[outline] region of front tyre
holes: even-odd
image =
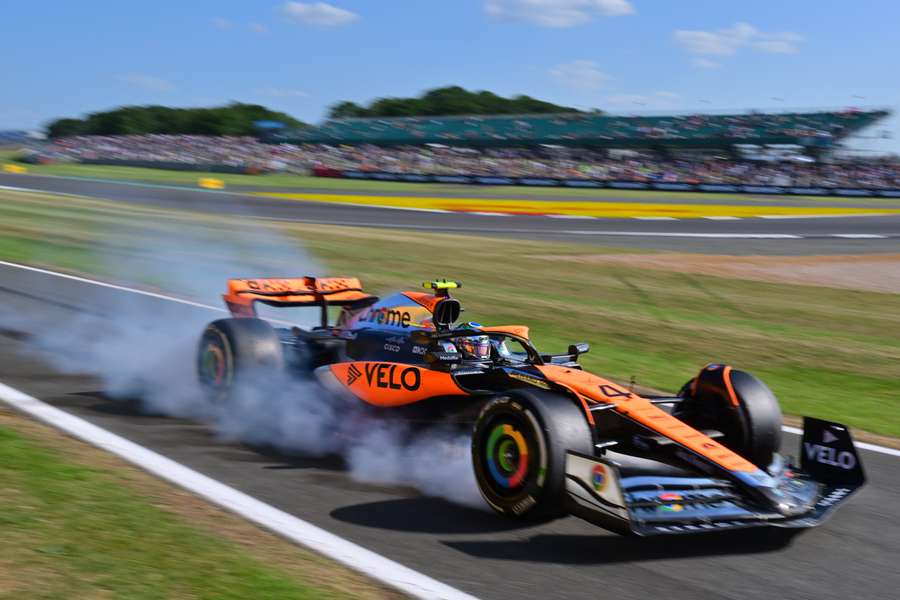
[[[284,368],[284,355],[281,342],[275,329],[263,320],[252,318],[229,318],[211,322],[204,331],[198,346],[197,365],[198,380],[214,401],[227,401],[241,386],[272,381]]]
[[[483,498],[498,513],[515,518],[544,519],[556,517],[564,513],[566,451],[570,450],[592,455],[592,436],[583,411],[568,397],[546,391],[517,390],[489,401],[482,410],[475,424],[472,441],[472,459],[477,482]]]
[[[703,368],[698,376],[687,383],[679,394],[686,399],[680,406],[676,416],[698,428],[711,428],[721,431],[724,437],[720,441],[727,447],[741,455],[762,469],[768,468],[780,447],[783,419],[779,404],[773,393],[761,380],[749,373],[718,364],[710,364]]]

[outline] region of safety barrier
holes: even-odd
[[[683,192],[732,193],[770,195],[785,195],[900,198],[900,189],[855,188],[847,187],[793,186],[672,182],[656,182],[538,177],[523,177],[464,175],[418,174],[390,172],[329,169],[325,170],[313,169],[313,174],[317,176],[380,181],[395,181],[419,183],[433,183],[547,187],[630,190],[647,190]]]

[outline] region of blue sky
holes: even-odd
[[[324,2],[161,0],[146,3],[84,1],[51,3],[5,2],[0,29],[0,53],[3,57],[0,129],[37,127],[53,117],[72,116],[125,104],[155,103],[178,106],[204,106],[235,100],[259,102],[312,122],[321,121],[329,104],[346,99],[363,102],[385,95],[413,95],[429,88],[451,84],[508,95],[522,93],[560,103],[624,113],[673,110],[774,109],[793,107],[900,106],[900,82],[894,65],[900,56],[900,3],[883,1],[830,2],[799,0],[733,2],[718,0],[331,0]],[[866,143],[885,150],[900,151],[900,140]],[[900,120],[894,118],[883,126],[900,136]]]

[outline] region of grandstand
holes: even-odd
[[[604,148],[667,148],[730,149],[736,144],[778,145],[787,144],[803,146],[811,153],[822,153],[842,139],[888,116],[889,110],[846,110],[770,113],[753,112],[717,115],[702,114],[655,116],[617,116],[595,113],[566,113],[547,115],[522,115],[332,119],[317,127],[278,133],[269,140],[278,143],[346,145],[366,144],[379,146],[436,144],[479,148],[494,147],[553,145]]]

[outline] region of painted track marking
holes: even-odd
[[[126,461],[201,497],[252,522],[385,584],[418,598],[456,600],[470,600],[474,597],[431,578],[289,514],[140,445],[41,401],[0,382],[0,399],[15,409],[84,441],[118,456]]]

